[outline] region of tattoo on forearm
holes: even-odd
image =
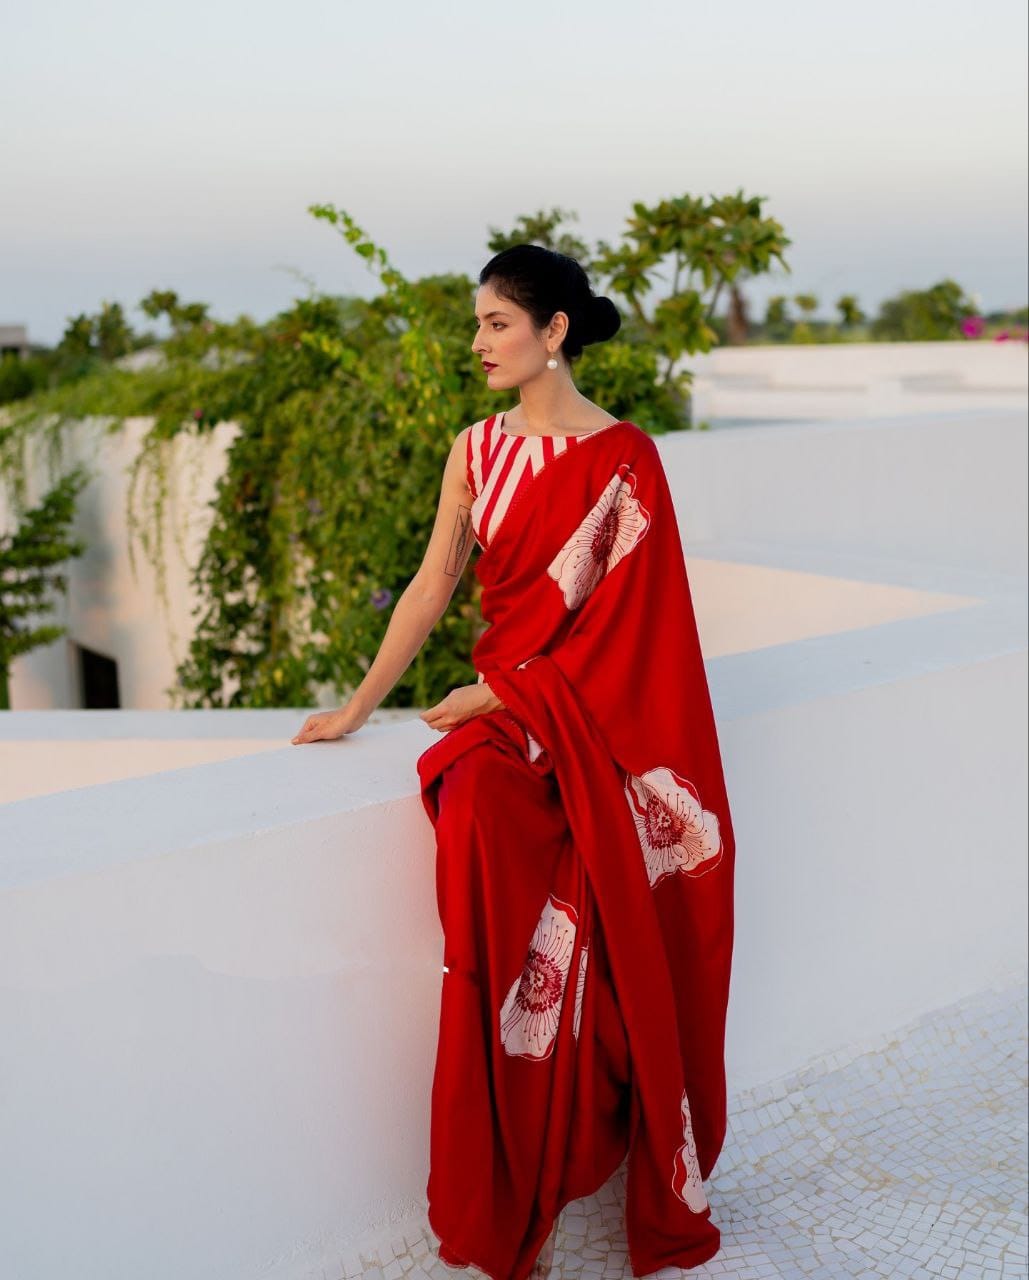
[[[464,564],[467,549],[471,535],[471,509],[461,506],[458,511],[447,561],[445,572],[452,576],[458,576],[461,572]]]

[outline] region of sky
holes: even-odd
[[[952,277],[986,310],[1024,305],[1027,299],[1027,25],[1025,0],[870,0],[848,5],[802,0],[703,5],[694,0],[554,0],[498,4],[268,0],[131,0],[41,0],[5,8],[0,59],[0,323],[26,323],[32,342],[56,343],[70,317],[119,300],[136,328],[154,327],[136,306],[153,288],[168,288],[228,321],[243,312],[263,322],[310,290],[373,296],[380,286],[338,232],[305,210],[324,201],[345,209],[409,276],[460,270],[474,277],[488,259],[489,228],[512,229],[519,215],[559,207],[579,215],[570,226],[589,243],[618,241],[635,202],[736,192],[764,196],[763,212],[784,224],[789,268],[746,283],[755,318],[771,293],[813,292],[827,317],[841,293],[854,293],[868,313],[885,297]]]

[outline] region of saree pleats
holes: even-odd
[[[442,1242],[439,1257],[453,1265],[472,1264],[496,1278],[526,1276],[563,1205],[598,1190],[617,1168],[627,1152],[630,1101],[627,1045],[583,864],[576,855],[547,755],[529,763],[521,730],[508,713],[497,712],[461,727],[422,756],[419,766],[430,816],[435,814],[437,899],[445,938],[439,1042],[432,1094],[428,1195],[430,1223]]]

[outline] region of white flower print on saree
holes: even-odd
[[[722,844],[717,815],[712,811],[704,809],[695,786],[666,766],[649,770],[639,776],[627,775],[625,791],[642,849],[650,884],[652,888],[665,876],[681,871],[690,876],[698,876],[712,869],[721,860]]]
[[[673,1173],[672,1186],[675,1193],[693,1212],[702,1212],[708,1205],[701,1178],[691,1120],[691,1114],[686,1092],[684,1089],[681,1102],[684,1139],[683,1145],[677,1150],[673,1159]]]
[[[624,462],[612,477],[597,501],[548,567],[548,574],[561,587],[566,607],[573,611],[583,604],[606,574],[639,543],[650,525],[650,513],[634,495],[637,480],[635,475]]]
[[[541,1061],[550,1056],[557,1031],[574,947],[578,916],[574,907],[550,894],[537,923],[522,972],[512,985],[500,1011],[500,1034],[505,1051],[510,1055]]]

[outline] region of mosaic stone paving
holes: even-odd
[[[954,1280],[1027,1280],[1026,987],[1021,983],[991,990],[927,1016],[861,1050],[820,1059],[800,1073],[730,1098],[728,1138],[712,1178],[705,1184],[714,1219],[722,1231],[722,1249],[715,1259],[689,1271],[670,1266],[652,1274],[658,1280],[715,1276],[749,1280],[835,1280],[839,1277],[945,1277]],[[551,1280],[630,1277],[622,1219],[624,1164],[597,1196],[567,1205],[560,1219]],[[359,1277],[371,1280],[483,1280],[477,1268],[451,1268],[437,1259],[434,1235],[424,1220],[407,1225],[401,1236],[343,1262],[342,1271],[325,1272],[326,1280]]]

